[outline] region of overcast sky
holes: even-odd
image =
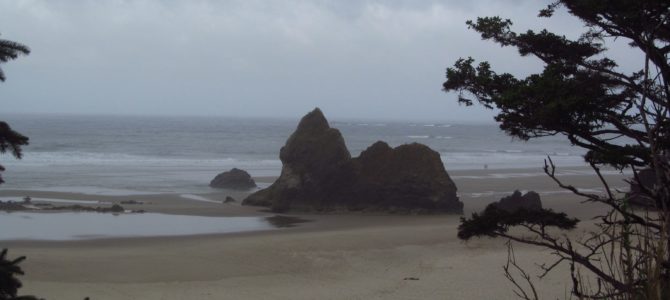
[[[489,121],[493,114],[480,108],[467,108],[456,103],[456,95],[441,92],[445,69],[460,57],[472,56],[478,60],[489,60],[496,70],[521,75],[540,70],[541,65],[534,58],[520,58],[513,48],[501,48],[492,42],[482,41],[477,33],[466,28],[465,21],[480,16],[498,15],[514,20],[516,30],[549,28],[574,37],[584,29],[577,20],[562,13],[551,19],[537,18],[537,12],[549,2],[533,0],[433,1],[353,1],[332,0],[314,1],[200,1],[154,0],[130,1],[0,0],[0,38],[26,43],[32,50],[31,54],[0,66],[9,78],[0,87],[0,98],[3,113],[43,113],[258,116],[299,117],[318,105],[329,117],[453,121],[472,120]]]

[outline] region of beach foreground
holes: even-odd
[[[516,299],[510,283],[504,278],[502,268],[507,258],[507,249],[503,239],[478,239],[463,243],[456,236],[460,216],[446,215],[429,216],[345,214],[308,215],[295,215],[312,221],[295,227],[245,233],[145,238],[124,238],[50,242],[42,241],[4,241],[1,246],[10,248],[10,255],[26,255],[23,293],[32,294],[49,299],[82,299],[87,296],[93,299]],[[605,208],[591,204],[578,204],[582,200],[561,191],[538,169],[455,171],[450,173],[457,185],[467,216],[516,189],[540,191],[545,207],[566,212],[584,221],[569,235],[578,236],[593,227],[589,218],[603,212]],[[29,191],[41,197],[114,201],[132,198],[150,203],[141,207],[152,212],[214,216],[271,215],[255,208],[193,200],[181,195],[149,195],[117,196],[83,195],[74,193]],[[569,296],[569,279],[564,266],[541,280],[536,280],[541,295],[553,299]],[[539,274],[534,263],[550,262],[550,253],[518,244],[515,248],[518,261],[533,274]],[[597,190],[600,186],[587,169],[570,168],[560,178],[581,188]],[[625,187],[623,175],[611,172],[606,176],[614,187]],[[0,191],[0,196],[19,196],[27,191]],[[201,196],[211,200],[223,195],[215,193]],[[273,178],[256,178],[262,182]]]

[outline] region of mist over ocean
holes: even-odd
[[[274,119],[207,117],[76,116],[30,115],[10,115],[3,118],[16,130],[30,138],[30,145],[24,148],[24,159],[15,161],[8,153],[1,157],[1,163],[8,169],[3,173],[6,183],[2,185],[2,189],[39,189],[74,192],[101,193],[157,193],[165,192],[186,193],[209,192],[208,182],[217,174],[234,167],[245,169],[255,176],[274,176],[280,174],[279,150],[296,127],[299,119]],[[495,124],[474,124],[348,120],[331,120],[330,124],[341,131],[352,156],[356,156],[375,141],[382,140],[393,146],[415,142],[424,143],[440,153],[447,170],[482,169],[533,168],[540,169],[546,156],[550,154],[559,167],[583,166],[582,150],[571,146],[564,137],[549,137],[527,142],[515,140],[501,132]]]

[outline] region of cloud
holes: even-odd
[[[519,58],[514,50],[483,41],[465,26],[465,20],[487,15],[500,15],[515,19],[518,27],[557,25],[571,35],[581,31],[580,24],[561,22],[564,18],[540,22],[535,16],[543,4],[536,1],[327,1],[204,1],[113,0],[107,1],[19,0],[0,2],[0,31],[5,38],[25,43],[33,49],[31,56],[1,66],[7,71],[8,80],[0,89],[0,97],[13,100],[5,106],[6,111],[136,114],[178,114],[297,117],[315,106],[321,106],[327,113],[339,117],[429,119],[490,119],[491,113],[484,110],[458,107],[453,96],[440,91],[445,69],[459,57],[470,56],[491,61],[494,67],[517,74],[529,73],[539,67],[538,62],[528,58]]]

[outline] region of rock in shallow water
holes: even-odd
[[[230,170],[219,174],[210,182],[210,187],[214,188],[237,189],[250,189],[256,187],[256,184],[249,174],[245,170],[234,168]]]
[[[250,195],[243,201],[244,205],[269,206],[275,211],[297,210],[310,211],[324,211],[336,209],[361,210],[420,210],[430,212],[462,213],[463,205],[456,195],[456,187],[446,171],[438,153],[423,145],[415,143],[392,148],[383,142],[377,142],[364,151],[360,157],[352,159],[339,130],[330,127],[322,112],[317,108],[302,118],[296,130],[289,138],[279,154],[283,165],[280,177],[269,187]]]

